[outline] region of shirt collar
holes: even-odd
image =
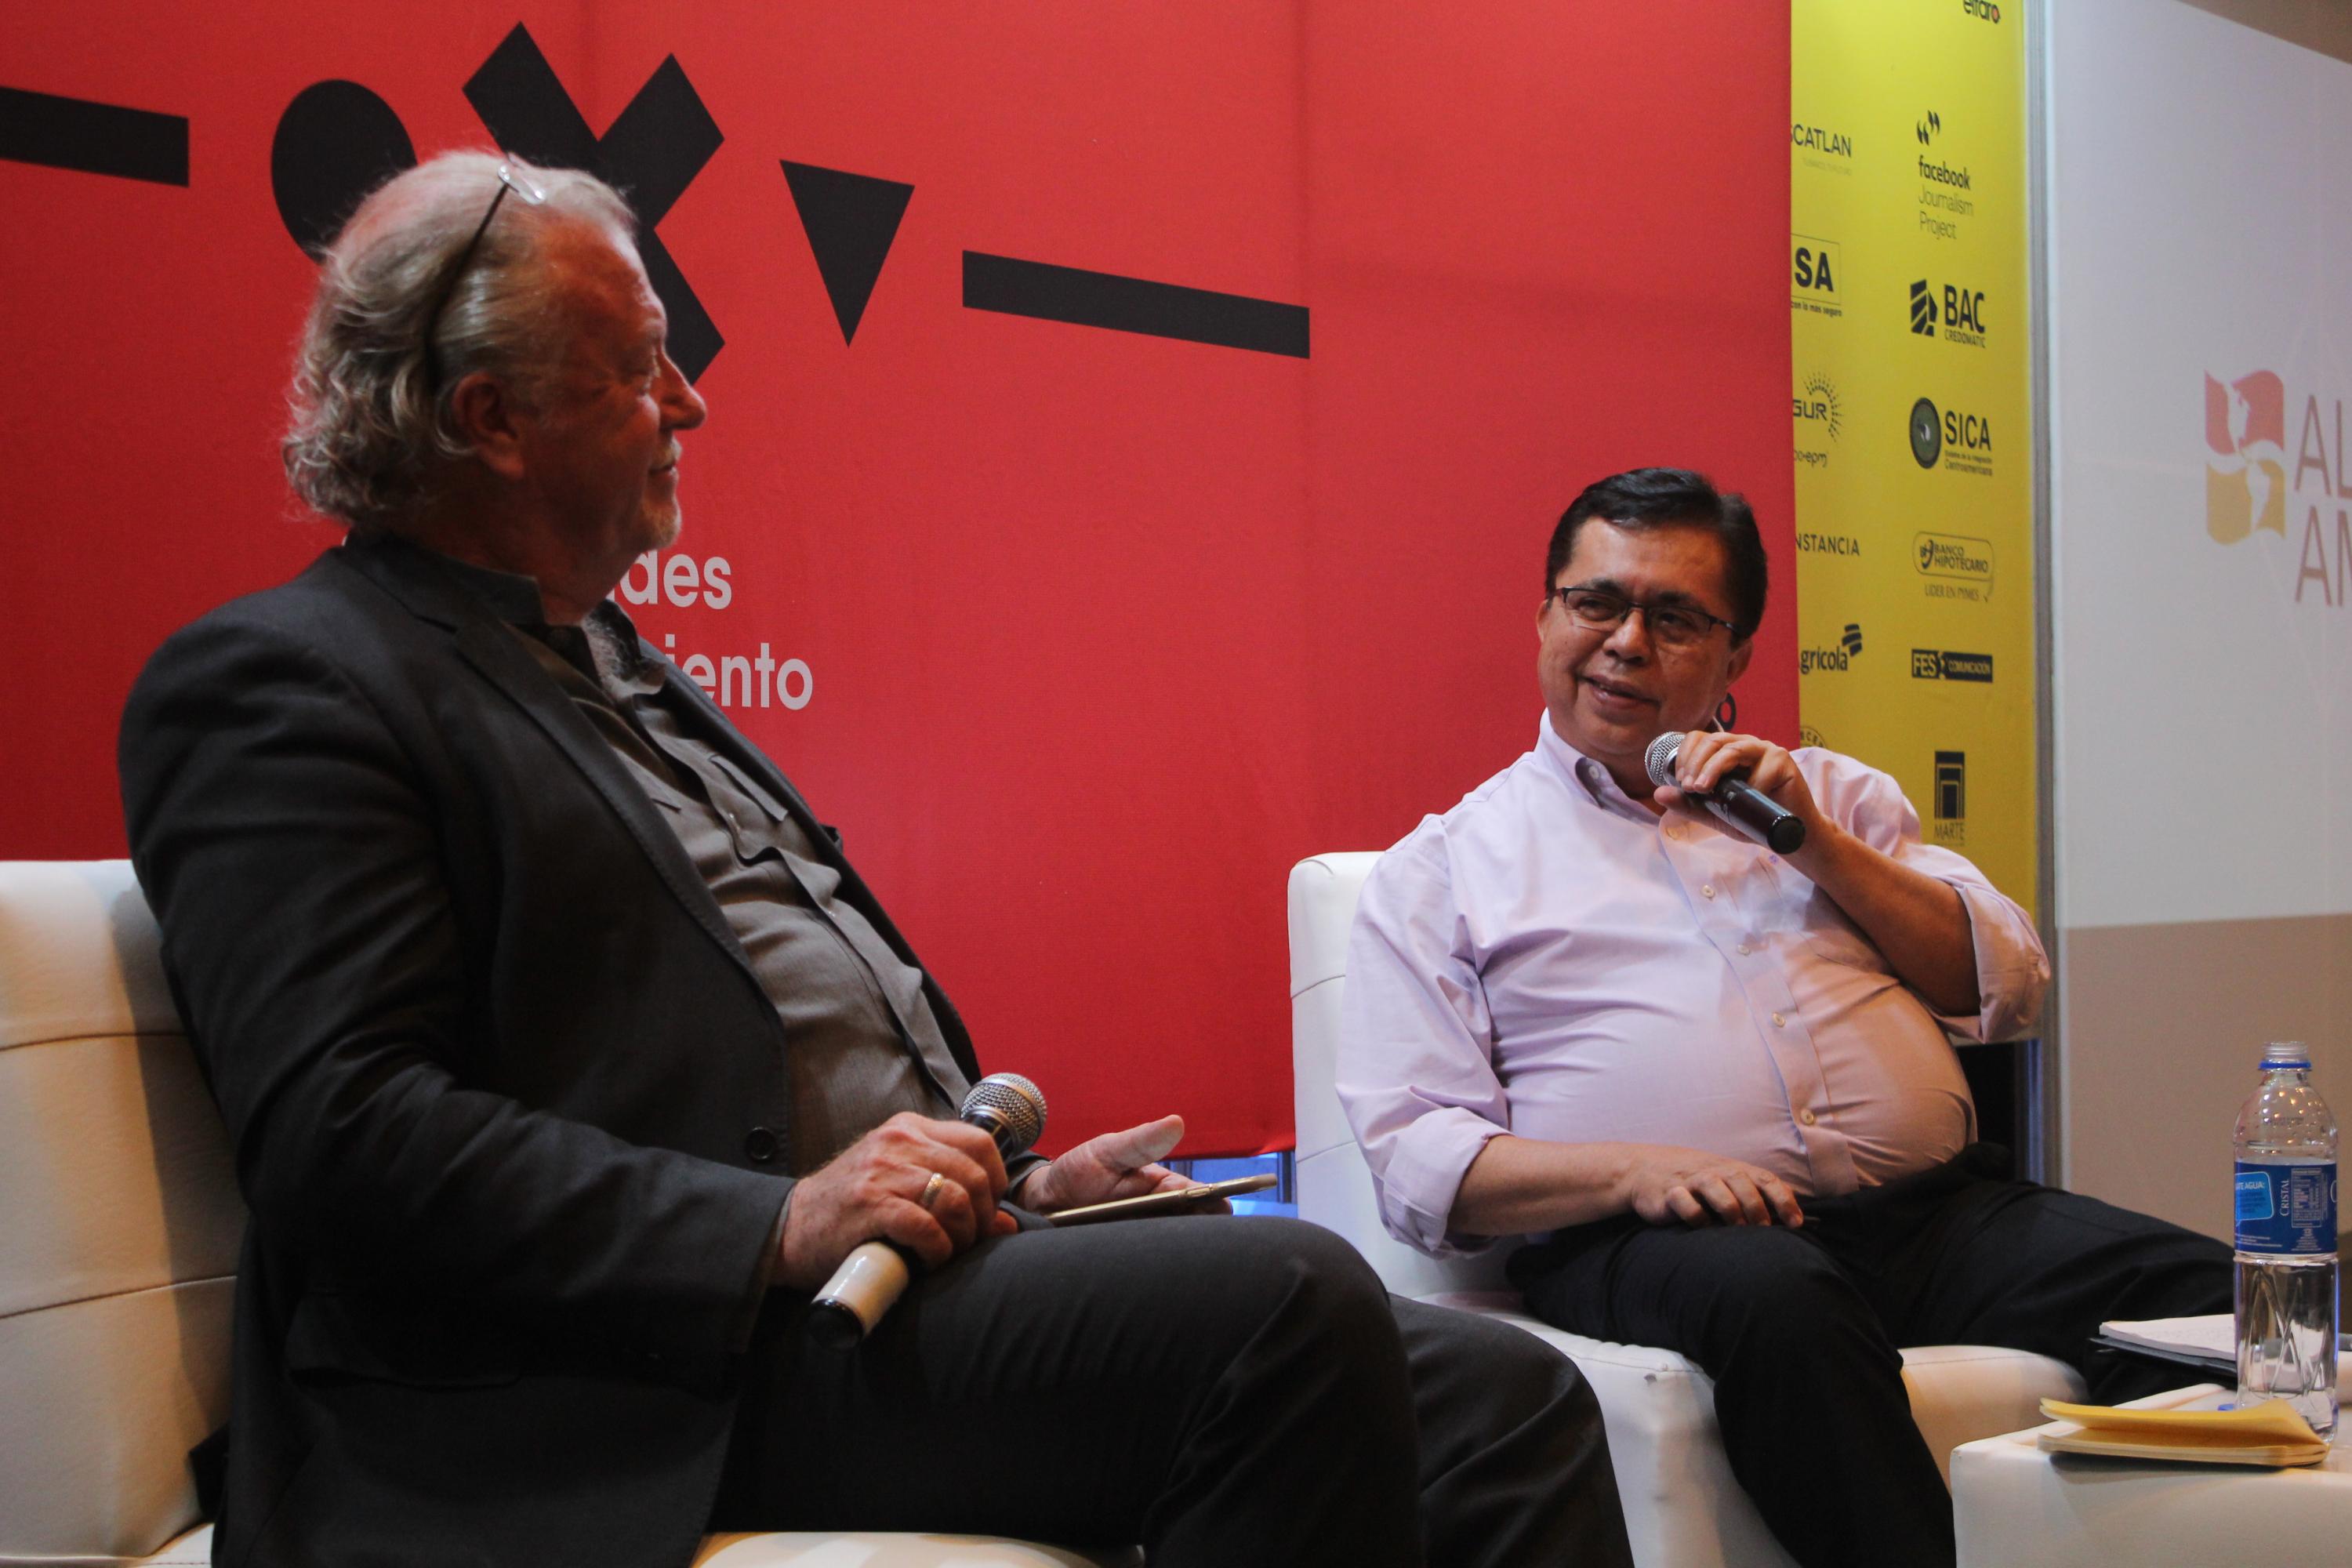
[[[569,661],[593,679],[598,678],[586,627],[551,626],[545,616],[543,600],[536,581],[530,576],[477,564],[420,545],[412,545],[442,567],[469,595],[503,621],[552,647]],[[635,678],[639,672],[639,641],[634,624],[617,604],[609,598],[597,603],[586,618],[605,635],[604,643],[617,657],[623,678]]]
[[[1621,805],[1638,807],[1616,783],[1604,764],[1582,753],[1559,737],[1547,710],[1539,720],[1537,752],[1563,777],[1578,785],[1597,806],[1611,807]]]
[[[547,625],[543,604],[536,581],[529,576],[473,563],[408,541],[404,541],[438,564],[471,595],[500,619],[523,627],[538,627]]]

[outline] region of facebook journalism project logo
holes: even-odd
[[[2208,374],[2205,378],[2207,527],[2211,539],[2226,545],[2242,541],[2260,528],[2285,536],[2284,400],[2282,379],[2273,372],[2258,371],[2226,384]]]

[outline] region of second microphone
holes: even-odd
[[[806,1331],[819,1342],[832,1348],[846,1348],[862,1341],[899,1297],[911,1279],[912,1267],[907,1256],[892,1243],[877,1239],[856,1246],[814,1298]],[[1044,1131],[1047,1105],[1034,1082],[1016,1073],[993,1073],[972,1087],[959,1110],[960,1120],[988,1131],[1006,1163],[1030,1149]]]

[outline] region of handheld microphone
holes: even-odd
[[[861,1342],[897,1300],[911,1279],[913,1262],[895,1243],[877,1239],[856,1247],[814,1299],[806,1331],[815,1342],[832,1349],[846,1349]],[[1016,1073],[993,1073],[973,1086],[960,1108],[959,1119],[989,1132],[1002,1157],[1008,1161],[1027,1151],[1042,1133],[1047,1111],[1045,1098],[1033,1081]]]
[[[1740,777],[1724,778],[1711,792],[1687,792],[1720,819],[1755,841],[1783,856],[1801,848],[1807,834],[1803,821]],[[1683,735],[1677,731],[1660,734],[1649,746],[1644,756],[1645,773],[1654,785],[1677,788],[1675,771]]]

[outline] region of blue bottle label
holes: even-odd
[[[2288,1255],[2331,1255],[2336,1251],[2336,1166],[2333,1163],[2273,1163],[2241,1160],[2235,1164],[2235,1247],[2241,1252]]]

